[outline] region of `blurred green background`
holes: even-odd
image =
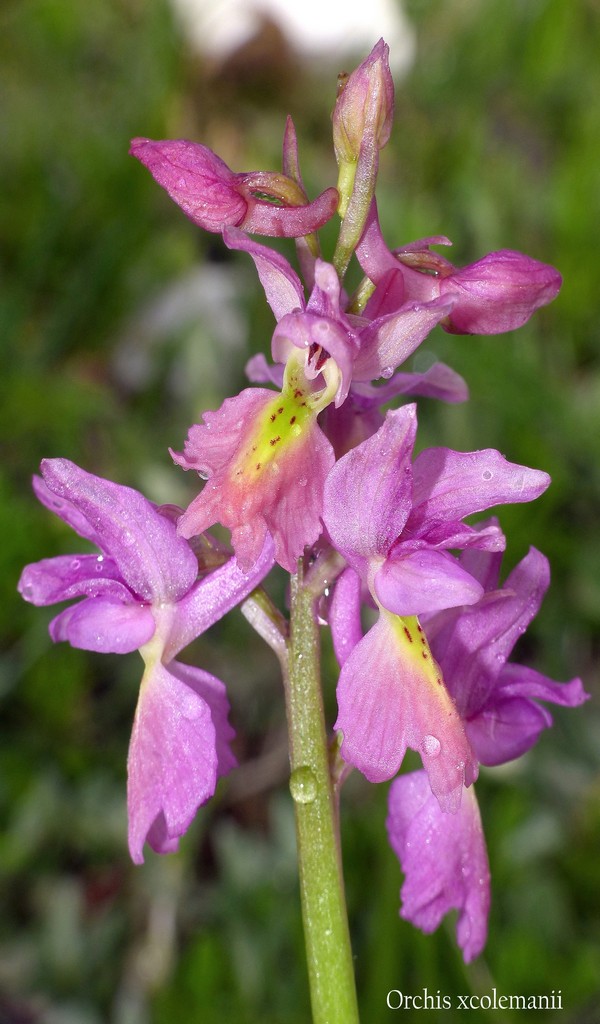
[[[236,169],[278,168],[285,113],[296,119],[304,177],[312,196],[336,180],[329,121],[339,66],[305,62],[273,26],[220,66],[193,53],[163,0],[92,0],[80,5],[57,0],[5,0],[0,15],[2,219],[0,515],[1,519],[0,1024],[169,1024],[173,1021],[306,1024],[309,1015],[295,873],[293,816],[287,791],[284,708],[275,662],[236,612],[196,643],[190,655],[229,684],[241,768],[222,784],[172,858],[149,855],[142,869],[128,862],[125,832],[125,759],[141,666],[138,656],[98,658],[48,642],[48,612],[22,604],[14,587],[25,562],[77,548],[77,540],[32,499],[29,480],[43,456],[64,456],[162,501],[187,502],[195,484],[171,464],[166,446],[181,447],[188,425],[242,385],[246,355],[267,348],[273,323],[249,262],[194,228],[126,152],[131,136],[192,138],[212,146]],[[511,460],[549,470],[554,486],[533,505],[502,510],[510,566],[534,543],[552,559],[552,590],[518,655],[559,680],[579,674],[597,698],[600,639],[600,402],[598,234],[600,219],[600,6],[596,0],[410,0],[404,6],[416,35],[416,59],[398,83],[395,131],[382,159],[378,203],[390,245],[442,232],[454,240],[453,261],[467,263],[498,247],[516,248],[559,267],[566,281],[558,299],[516,334],[482,339],[453,337],[436,330],[414,359],[417,367],[442,358],[467,377],[472,401],[459,408],[421,401],[421,444],[500,448]],[[484,956],[466,970],[449,926],[426,938],[397,917],[401,874],[385,840],[385,789],[352,777],[343,800],[343,841],[362,1020],[374,1024],[401,1017],[385,1007],[388,989],[412,993],[562,993],[563,1012],[539,1017],[582,1024],[600,1021],[600,718],[594,701],[578,711],[555,713],[555,728],[521,762],[484,774],[478,786],[494,881],[490,936]],[[470,1021],[520,1022],[524,1013],[470,1011]],[[325,654],[327,702],[333,717],[335,676],[330,651]],[[404,1020],[434,1019],[403,1010]]]

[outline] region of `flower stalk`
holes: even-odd
[[[290,790],[294,801],[301,899],[313,1019],[314,1024],[358,1024],[358,1011],[341,863],[341,855],[334,794],[330,772],[320,679],[320,646],[314,596],[304,584],[303,565],[300,559],[297,574],[291,581],[291,632],[289,646],[289,673],[286,683],[286,703],[290,741]]]

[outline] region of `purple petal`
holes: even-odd
[[[177,605],[170,626],[165,646],[164,657],[167,661],[174,657],[192,641],[203,633],[228,612],[244,600],[262,581],[275,563],[274,547],[271,538],[267,537],[261,552],[248,573],[242,572],[234,557],[226,563],[198,581]]]
[[[109,597],[125,603],[134,601],[131,591],[121,582],[120,573],[114,561],[106,555],[84,555],[58,556],[30,564],[23,571],[18,586],[18,590],[24,599],[37,606],[43,606],[78,597]]]
[[[445,328],[455,333],[490,334],[506,332],[522,326],[538,308],[552,301],[557,295],[562,283],[561,276],[556,269],[520,253],[508,250],[503,250],[489,254],[475,263],[456,271],[441,281],[440,288],[442,294],[447,291],[458,294],[459,298],[450,316],[450,325]]]
[[[370,207],[362,237],[356,249],[356,256],[363,271],[376,285],[388,271],[395,271],[399,269],[398,261],[390,251],[383,238],[379,222],[376,202],[373,198]]]
[[[422,524],[415,528],[416,534],[422,529],[426,540],[420,542],[432,547],[447,549],[458,549],[462,550],[471,549],[488,552],[503,552],[506,547],[506,539],[498,524],[487,521],[487,525],[481,529],[477,523],[471,526],[459,521],[450,521],[446,522],[434,521],[426,524],[424,529]],[[397,545],[399,549],[409,543],[406,539],[400,538]],[[416,514],[411,520],[412,524],[419,521]],[[407,524],[407,536],[410,536],[410,530]],[[417,539],[411,543],[418,543]]]
[[[549,712],[532,701],[517,697],[495,697],[492,704],[466,722],[467,735],[480,763],[489,766],[499,765],[519,757],[537,742],[541,732],[552,725],[552,718]]]
[[[469,573],[464,570],[456,559],[446,553],[424,548],[402,555],[400,546],[398,557],[387,559],[376,574],[374,584],[377,597],[382,605],[388,610],[402,616],[418,615],[422,613],[431,613],[445,608],[476,603],[483,596],[483,588]]]
[[[308,312],[340,322],[347,331],[352,332],[351,324],[344,314],[342,308],[342,291],[338,275],[333,265],[321,259],[316,259],[314,271],[315,278],[313,288],[306,308]]]
[[[480,761],[487,765],[501,764],[520,756],[536,743],[542,730],[552,725],[552,717],[546,709],[539,706],[535,701],[542,700],[565,707],[577,707],[589,699],[580,679],[576,678],[567,683],[558,683],[525,666],[512,664],[505,665],[483,709],[466,723],[467,734]]]
[[[92,542],[96,547],[101,547],[100,540],[96,531],[92,525],[72,502],[65,497],[59,497],[49,488],[41,477],[34,476],[32,482],[34,491],[39,501],[51,511],[57,515],[65,522],[80,536]]]
[[[361,332],[361,347],[354,364],[353,377],[358,381],[390,376],[392,371],[407,359],[440,321],[449,314],[454,300],[450,295],[424,303],[407,303],[397,311],[393,312],[374,321]]]
[[[405,301],[405,291],[404,276],[400,267],[392,258],[392,265],[378,278],[375,289],[365,306],[364,315],[367,320],[374,320],[396,312],[402,307]]]
[[[342,756],[374,783],[388,779],[398,772],[408,746],[420,753],[434,793],[444,809],[456,811],[465,780],[469,783],[476,778],[477,768],[460,719],[444,685],[417,619],[404,620],[382,611],[377,622],[353,649],[342,667],[337,690],[339,713],[335,727],[343,732]]]
[[[229,722],[229,704],[225,686],[221,680],[198,667],[175,661],[168,663],[169,672],[196,693],[208,705],[215,730],[215,746],[217,757],[217,777],[222,777],[230,772],[237,765],[237,761],[231,749],[230,743],[235,737],[235,732]]]
[[[258,353],[251,357],[246,364],[245,371],[247,378],[253,383],[269,383],[274,384],[277,390],[281,390],[283,385],[284,373],[284,367],[280,365],[269,365],[263,353]]]
[[[428,934],[436,929],[447,912],[454,909],[459,911],[456,929],[458,942],[467,963],[480,954],[485,944],[490,900],[490,872],[478,805],[473,788],[465,791],[459,808],[455,814],[443,813],[431,792],[425,773],[420,771],[398,777],[390,788],[387,827],[390,844],[400,861],[405,878],[401,891],[401,916]]]
[[[435,398],[452,403],[461,403],[468,399],[468,387],[463,378],[444,363],[436,363],[423,373],[397,373],[384,384],[374,385],[363,382],[353,383],[352,392],[363,400],[370,401],[378,406],[400,395],[409,394]]]
[[[131,142],[130,153],[144,164],[156,180],[194,223],[211,232],[219,232],[225,224],[238,225],[244,220],[248,206],[246,199],[240,194],[237,177],[218,156],[205,146],[184,140],[155,141],[143,138],[136,138]]]
[[[470,546],[463,551],[460,556],[461,565],[482,584],[485,592],[493,591],[498,588],[502,557],[502,551],[483,550]],[[484,533],[491,528],[499,528],[498,520],[493,516],[486,520],[475,524],[474,529]]]
[[[363,636],[360,614],[361,602],[361,579],[351,568],[344,570],[336,582],[329,610],[329,621],[334,649],[340,667],[344,664],[348,656]]]
[[[446,627],[441,636],[432,641],[433,654],[442,667],[446,683],[464,718],[472,718],[484,708],[499,676],[516,642],[536,615],[549,583],[549,568],[547,559],[533,547],[508,577],[502,591],[485,597],[480,605],[457,612],[453,629]]]
[[[48,627],[53,642],[67,641],[74,647],[98,652],[123,654],[139,649],[151,639],[155,632],[156,625],[151,609],[147,606],[137,603],[126,604],[94,596],[66,609],[53,619]]]
[[[135,594],[144,600],[174,602],[188,590],[197,576],[197,561],[188,544],[178,536],[174,525],[137,491],[89,474],[66,459],[52,459],[42,461],[42,472],[48,488],[59,498],[68,500],[95,530],[102,549],[114,559],[124,580]]]
[[[498,451],[490,450],[463,453],[440,447],[424,450],[415,460],[413,468],[413,512],[406,527],[417,535],[423,535],[430,521],[461,519],[465,516],[499,504],[530,501],[539,496],[550,485],[550,478],[546,473],[508,462]]]
[[[158,852],[168,852],[177,848],[177,840],[187,830],[199,806],[212,796],[216,786],[218,767],[215,726],[209,705],[197,689],[171,672],[158,661],[144,673],[129,747],[128,772],[129,848],[134,863],[143,863],[143,844],[147,838]]]
[[[298,309],[303,309],[305,305],[304,294],[300,279],[284,257],[272,249],[253,240],[244,232],[234,228],[224,228],[223,239],[228,248],[249,253],[254,262],[269,305],[278,321],[286,314]]]
[[[590,695],[585,692],[582,682],[578,677],[566,683],[560,683],[552,680],[531,668],[516,664],[508,664],[503,668],[499,684],[499,692],[506,696],[521,696],[530,699],[541,700],[565,707],[576,707],[590,699]]]
[[[365,572],[365,560],[386,555],[392,544],[402,531],[411,509],[411,457],[416,431],[416,406],[408,405],[397,410],[388,412],[384,423],[377,433],[352,450],[336,463],[326,480],[324,521],[335,546],[358,572]]]
[[[345,402],[337,407],[332,403],[320,414],[320,423],[324,431],[334,448],[337,461],[372,435],[383,425],[384,417],[375,403],[365,405],[361,398],[356,402],[352,386]]]

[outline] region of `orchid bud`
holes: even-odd
[[[364,144],[382,149],[389,140],[393,120],[394,88],[388,60],[389,48],[381,38],[366,59],[348,76],[340,76],[340,89],[333,113],[333,141],[338,164],[356,162]]]

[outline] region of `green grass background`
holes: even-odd
[[[273,322],[247,259],[227,257],[217,239],[201,235],[126,153],[131,136],[195,138],[213,147],[236,169],[278,168],[284,115],[292,113],[300,136],[302,166],[311,195],[336,181],[329,120],[338,66],[306,66],[275,35],[216,71],[190,52],[162,0],[5,1],[0,14],[1,191],[0,614],[0,1023],[5,1024],[169,1024],[173,1023],[306,1024],[309,1016],[295,873],[293,817],[287,790],[283,699],[273,656],[259,645],[237,611],[195,644],[190,656],[228,682],[242,767],[198,816],[177,857],[149,857],[141,869],[130,865],[125,845],[125,758],[140,672],[139,657],[95,657],[48,642],[49,612],[22,604],[14,587],[25,562],[77,548],[77,540],[32,499],[29,480],[43,456],[64,456],[163,501],[187,502],[194,484],[172,465],[166,447],[181,447],[189,423],[241,387],[246,355],[268,347]],[[511,566],[533,543],[551,558],[554,581],[541,613],[518,655],[559,680],[579,674],[597,699],[600,634],[600,405],[598,232],[600,224],[600,10],[596,0],[410,0],[405,7],[417,33],[417,62],[397,87],[395,131],[382,159],[378,202],[390,245],[442,232],[454,240],[454,261],[467,264],[495,248],[516,248],[559,267],[566,281],[558,299],[515,335],[460,339],[436,330],[415,358],[418,366],[441,357],[467,377],[473,397],[462,408],[420,402],[420,444],[499,448],[509,459],[549,470],[554,486],[534,505],[501,510]],[[397,917],[400,873],[384,834],[386,789],[352,778],[344,795],[342,840],[363,1024],[437,1017],[385,1008],[389,988],[409,993],[562,993],[563,1011],[540,1018],[584,1024],[600,1021],[600,721],[594,700],[577,712],[556,712],[556,727],[519,763],[484,774],[478,787],[494,877],[490,937],[484,956],[466,970],[449,927],[425,938]],[[523,1022],[525,1013],[469,1011],[471,1021]],[[334,664],[326,650],[325,681],[329,715],[334,716]],[[462,1021],[464,1013],[446,1009],[438,1019]]]

